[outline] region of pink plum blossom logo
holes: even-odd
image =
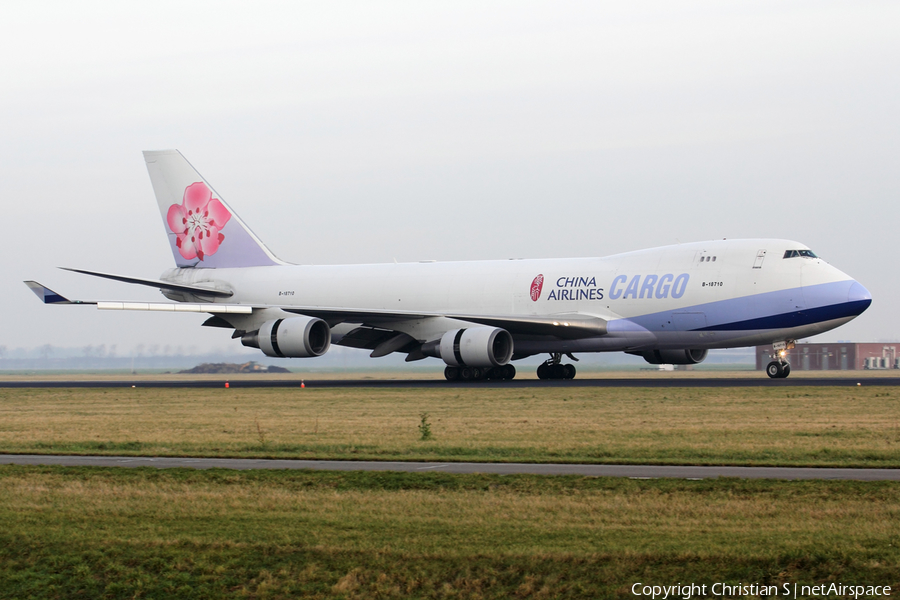
[[[167,223],[172,232],[176,234],[176,245],[184,258],[190,260],[198,257],[202,261],[206,257],[215,254],[224,240],[224,235],[220,232],[231,217],[228,211],[218,199],[212,197],[212,192],[204,182],[195,182],[185,188],[182,205],[174,204],[169,207],[167,215]]]
[[[543,274],[538,274],[534,279],[531,284],[530,289],[530,294],[532,301],[537,302],[540,297],[542,290],[544,279]]]

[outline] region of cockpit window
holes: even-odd
[[[818,258],[814,252],[810,250],[787,250],[783,257],[785,259],[797,257],[814,258]]]

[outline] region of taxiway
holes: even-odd
[[[771,379],[762,374],[753,377],[665,378],[580,378],[572,380],[554,380],[520,379],[508,381],[450,382],[440,379],[362,379],[302,380],[294,378],[288,379],[196,379],[149,379],[145,378],[113,380],[97,379],[58,380],[50,379],[18,380],[0,380],[0,388],[110,388],[133,387],[162,388],[221,388],[227,383],[233,388],[299,388],[303,385],[308,388],[431,388],[452,389],[483,388],[628,387],[661,388],[698,387],[714,388],[731,387],[805,387],[900,386],[900,377],[838,377]]]
[[[703,479],[725,477],[756,479],[802,480],[807,479],[876,481],[881,480],[900,481],[900,469],[781,467],[748,467],[728,466],[572,464],[442,462],[358,461],[206,458],[51,455],[8,455],[0,455],[0,464],[112,467],[135,467],[250,470],[255,469],[276,469],[356,471],[438,472],[460,474],[499,474],[573,475],[600,477]]]

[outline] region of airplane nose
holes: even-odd
[[[857,282],[854,281],[849,290],[848,297],[848,302],[856,304],[860,314],[868,308],[872,301],[871,293],[863,286]]]

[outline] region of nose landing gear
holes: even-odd
[[[576,369],[574,365],[561,363],[562,353],[551,353],[551,358],[544,362],[537,369],[537,374],[538,378],[543,380],[554,379],[573,379],[576,374]],[[570,353],[566,355],[577,361]]]
[[[790,373],[791,369],[790,364],[786,362],[772,361],[767,365],[766,372],[770,378],[786,378]]]
[[[779,342],[772,345],[775,352],[771,357],[775,359],[767,365],[766,370],[767,375],[771,378],[784,378],[788,377],[791,371],[791,367],[786,359],[788,350],[794,347],[795,342],[793,340],[786,342]]]

